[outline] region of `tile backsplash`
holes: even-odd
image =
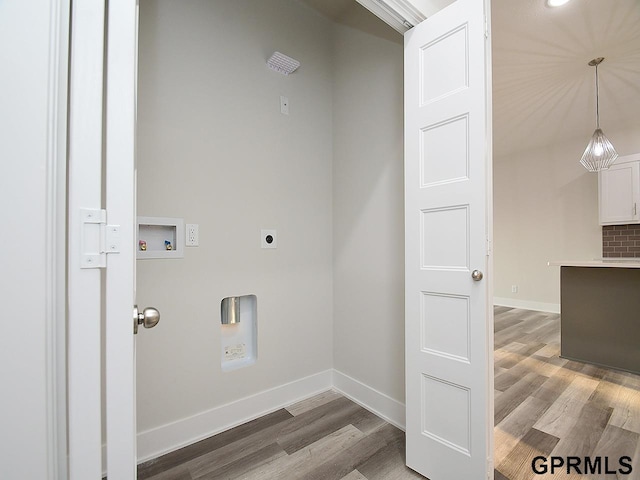
[[[629,258],[633,257],[640,258],[640,224],[630,224],[628,225],[610,225],[602,227],[602,250],[603,258]]]

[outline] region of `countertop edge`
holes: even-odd
[[[614,259],[610,260],[602,260],[580,261],[549,261],[548,266],[586,267],[607,268],[640,268],[640,260],[619,260]]]

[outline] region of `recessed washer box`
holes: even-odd
[[[184,243],[185,239],[184,222],[183,218],[155,217],[149,217],[139,216],[137,219],[137,228],[136,243],[137,259],[184,258]]]

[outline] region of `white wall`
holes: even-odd
[[[141,1],[139,99],[138,215],[183,217],[186,223],[200,224],[200,247],[186,249],[184,260],[138,260],[138,305],[159,307],[162,317],[157,328],[138,334],[138,427],[143,431],[188,417],[245,397],[331,368],[332,364],[332,126],[332,22],[292,0],[254,1],[249,0],[189,1]],[[224,374],[220,367],[220,302],[224,296],[256,293],[258,304],[258,362],[252,366]],[[276,49],[302,62],[300,70],[287,77],[268,69],[265,61]],[[260,228],[277,228],[278,249],[260,250]],[[290,99],[290,116],[280,114],[280,94]]]
[[[546,262],[554,260],[587,260],[602,257],[601,227],[598,222],[598,187],[597,174],[589,173],[578,163],[590,136],[588,131],[585,137],[533,150],[514,152],[494,159],[494,250],[495,279],[494,286],[497,303],[547,310],[557,310],[560,302],[559,267],[549,267]],[[623,131],[605,131],[621,156],[640,151],[640,139],[637,128]],[[511,285],[518,285],[518,293],[511,293]]]
[[[398,401],[404,402],[404,226],[403,201],[403,48],[400,35],[397,42],[373,36],[343,25],[336,25],[334,33],[335,63],[333,130],[334,136],[333,202],[334,238],[334,365],[337,370]]]
[[[64,369],[64,352],[56,352],[59,333],[64,340],[64,199],[66,91],[66,47],[68,39],[68,2],[61,0],[0,2],[0,62],[3,72],[0,78],[0,159],[2,170],[0,177],[0,222],[4,245],[0,250],[0,407],[0,479],[43,479],[64,478],[66,453],[63,417],[58,431],[56,401],[64,409],[64,378],[56,377],[56,368]]]

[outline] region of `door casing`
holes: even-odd
[[[124,63],[130,62],[131,58],[131,46],[135,44],[135,35],[132,36],[131,12],[134,11],[137,3],[136,0],[115,0],[110,2],[110,8],[112,12],[120,11],[124,17],[109,16],[110,26],[109,41],[111,49],[111,43],[116,37],[120,37],[123,43],[116,48],[122,48],[121,52],[124,52]],[[100,22],[99,15],[100,6],[95,3],[101,4],[104,2],[96,2],[93,0],[78,0],[74,5],[72,16],[74,24],[74,32],[71,40],[72,44],[72,48],[78,48],[82,37],[78,29],[87,35],[92,28],[95,32],[104,32],[104,18]],[[82,95],[84,90],[90,87],[86,84],[86,80],[79,77],[77,81],[71,83],[70,90],[72,109],[71,115],[75,115],[78,120],[85,115],[94,116],[98,114],[102,117],[102,104],[94,101],[86,102],[82,102],[82,106],[76,104],[75,106],[81,109],[77,112],[73,113],[74,99],[77,103],[78,94]],[[89,416],[95,419],[96,406],[100,410],[100,403],[99,394],[96,400],[95,388],[81,382],[70,382],[69,391],[69,400],[70,404],[78,401],[71,399],[87,398],[86,395],[94,399],[89,401],[87,407],[90,411]],[[133,458],[135,463],[135,403],[133,400],[129,405],[123,406],[123,410],[127,411],[128,419],[123,423],[116,418],[116,413],[112,414],[112,423],[106,428],[118,431],[127,431],[131,433],[131,429],[123,424],[130,425],[132,417],[134,421],[133,435],[134,441],[129,447],[123,449],[121,453],[125,456],[131,458],[130,452],[133,451]],[[130,64],[123,66],[116,57],[112,57],[113,62],[110,66],[111,72],[123,67],[125,72],[123,76],[119,81],[125,80],[121,85],[125,88],[124,96],[119,101],[131,102],[131,95],[135,88],[135,67],[133,71]],[[96,463],[95,442],[91,443],[84,442],[82,444],[70,442],[70,457],[80,459],[80,453],[84,450],[92,450],[93,454],[83,457],[82,462],[87,471],[95,471],[95,466],[100,464],[99,459]],[[97,34],[92,36],[90,41],[85,41],[85,47],[93,53],[84,55],[85,69],[87,65],[94,69],[91,76],[94,82],[93,89],[99,84],[101,93],[102,84],[97,79],[98,66],[90,60],[90,57],[96,58],[95,55],[100,45],[100,53],[97,58],[102,58],[102,45]],[[70,203],[70,222],[69,238],[70,242],[69,251],[70,258],[69,261],[70,269],[78,266],[73,264],[71,257],[78,254],[80,247],[71,241],[73,236],[77,234],[77,220],[73,220],[74,213],[71,209],[74,208]],[[69,325],[69,334],[88,341],[95,345],[95,336],[86,331],[81,325]],[[69,357],[69,370],[70,372],[81,367],[86,370],[87,365],[83,361],[81,357],[74,355]],[[70,176],[68,188],[70,192],[86,180],[85,175],[78,175],[72,177]],[[82,426],[75,423],[69,424],[69,433],[70,437],[78,438],[83,429]],[[70,298],[76,298],[83,295],[82,290],[75,282],[72,286],[71,282],[69,285],[69,294]],[[76,129],[69,133],[70,141],[70,147],[76,141],[81,142],[83,141],[81,132]],[[113,319],[114,323],[119,323],[123,314],[123,306],[119,306],[120,314],[112,310],[109,319]],[[69,316],[79,314],[83,309],[82,305],[69,305]],[[125,135],[126,151],[124,156],[131,156],[130,142],[135,140]],[[128,223],[129,214],[124,213],[122,222],[116,218],[108,222],[122,225]],[[115,173],[120,168],[121,172],[129,169],[131,164],[127,161],[116,167]],[[93,280],[91,288],[96,294],[102,295],[101,286],[95,284]],[[87,305],[91,304],[93,309],[96,305],[100,305],[101,299],[96,300],[93,295],[94,302],[87,299]],[[489,185],[487,192],[490,196],[491,170],[489,161],[488,176],[487,181]],[[111,135],[120,128],[115,121],[110,127]],[[489,230],[492,224],[490,209],[487,215],[487,223]],[[117,109],[118,99],[114,96],[109,99],[115,103],[113,107]],[[115,153],[114,149],[118,149],[115,143],[106,147],[112,149],[110,153]],[[131,112],[125,111],[120,113],[127,118],[131,118]],[[77,476],[73,477],[73,472],[71,472],[70,478],[93,478],[94,474],[87,477]],[[108,402],[115,402],[122,403],[122,399],[111,398]],[[133,132],[134,127],[125,121],[124,125],[130,125],[126,128]],[[94,14],[87,14],[91,8],[88,4],[93,4]],[[92,428],[91,434],[88,438],[95,438],[95,428]],[[134,258],[126,252],[121,258]],[[117,327],[119,332],[125,336],[123,328]],[[130,468],[130,461],[127,460],[125,470]],[[129,315],[122,318],[123,323],[125,320],[130,321]],[[124,368],[123,365],[118,365],[114,371]],[[487,272],[489,274],[487,280],[491,286],[491,275]],[[492,428],[493,424],[491,421],[487,428]],[[95,374],[96,369],[94,365],[91,369]],[[489,158],[491,158],[490,149],[487,153]],[[125,232],[125,237],[129,238],[129,233]],[[488,287],[489,295],[491,294],[491,287]],[[117,95],[117,92],[112,92],[110,95]],[[114,178],[118,178],[118,174],[114,173]],[[110,328],[109,324],[112,320],[108,320],[108,324],[107,328]],[[76,67],[80,66],[79,62],[76,62]],[[134,215],[136,210],[130,209]],[[132,250],[134,243],[130,241]],[[98,368],[98,379],[100,374],[99,366]],[[72,66],[72,79],[73,77],[73,70],[74,66]],[[94,202],[92,201],[100,206],[100,202]],[[108,331],[107,338],[111,335]],[[130,352],[134,352],[133,346]],[[111,408],[108,403],[107,409]],[[74,125],[72,118],[71,125]],[[109,145],[109,138],[106,143]],[[100,191],[94,188],[93,191]],[[115,53],[116,49],[111,51]],[[133,417],[130,416],[133,411]],[[92,177],[91,173],[88,177]],[[130,383],[128,378],[126,381]],[[490,100],[488,104],[490,107]],[[129,260],[133,262],[136,260]]]

